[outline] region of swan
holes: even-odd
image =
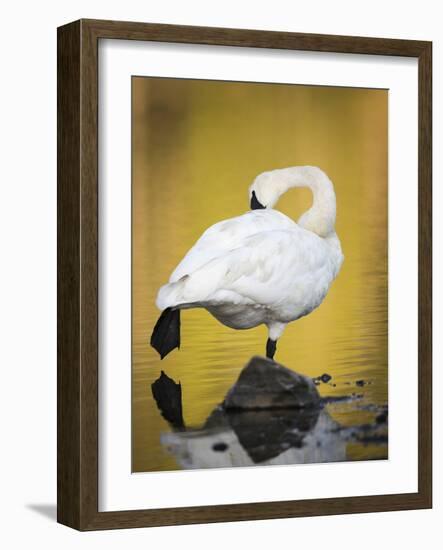
[[[162,312],[153,330],[150,343],[163,359],[172,349],[180,347],[180,310],[192,308],[204,308],[223,324],[234,329],[249,329],[265,323],[268,329],[266,356],[273,360],[278,342],[287,324],[309,314],[321,304],[340,269],[344,258],[339,239],[335,232],[336,198],[332,182],[320,168],[311,166],[296,166],[263,172],[256,177],[249,189],[250,211],[240,216],[218,222],[206,230],[173,271],[168,282],[158,290],[156,305]],[[274,208],[280,196],[290,189],[307,186],[313,193],[313,205],[296,222]]]

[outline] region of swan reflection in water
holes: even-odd
[[[161,377],[152,385],[152,392],[161,413],[171,426],[172,431],[161,435],[161,443],[168,452],[173,455],[182,469],[221,468],[258,465],[282,465],[345,461],[347,457],[347,443],[355,437],[357,432],[354,427],[351,432],[334,421],[324,407],[315,407],[300,409],[279,409],[228,411],[221,405],[216,407],[201,428],[197,429],[186,427],[182,411],[181,386],[175,382],[162,372]],[[367,436],[374,433],[374,425],[360,427]]]
[[[215,409],[202,428],[197,430],[185,429],[162,434],[161,441],[164,446],[184,469],[219,468],[259,465],[286,465],[298,463],[313,463],[342,461],[346,460],[346,438],[342,436],[338,425],[324,409],[247,411],[235,412],[225,412],[221,406]]]

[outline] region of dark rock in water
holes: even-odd
[[[326,373],[325,373],[320,376],[314,378],[313,380],[316,386],[317,384],[318,386],[321,382],[325,383],[328,383],[332,378],[332,376]]]
[[[387,422],[388,416],[388,412],[386,411],[384,411],[382,412],[376,416],[375,420],[377,424],[383,424]]]
[[[352,399],[359,399],[363,398],[363,394],[356,394],[354,391],[351,395]]]
[[[357,386],[362,387],[367,383],[363,380],[357,380],[356,383]]]
[[[237,381],[227,394],[223,403],[224,409],[265,409],[316,407],[320,405],[320,397],[312,379],[299,374],[267,358],[254,356],[242,370]]]
[[[228,449],[228,445],[226,443],[222,442],[216,442],[212,447],[213,450],[217,452],[223,452],[227,450]]]

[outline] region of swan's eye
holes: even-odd
[[[251,201],[250,202],[250,206],[251,210],[260,209],[265,209],[266,207],[261,204],[258,200],[256,196],[255,191],[252,191]]]

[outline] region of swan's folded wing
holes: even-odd
[[[243,215],[217,223],[207,229],[177,266],[170,277],[170,282],[176,282],[185,276],[191,275],[214,259],[223,257],[229,252],[242,246],[247,238],[256,234],[279,229],[289,230],[297,227],[295,223],[283,214],[274,210],[260,211],[254,210]]]
[[[166,304],[171,305],[199,303],[205,305],[228,303],[274,306],[287,300],[289,296],[300,302],[307,298],[312,289],[316,292],[328,287],[331,281],[332,268],[329,261],[327,247],[321,238],[299,228],[294,231],[268,231],[255,234],[243,240],[240,246],[224,253],[206,263],[192,273],[183,277],[178,281],[161,288],[159,296],[162,305]]]
[[[255,304],[275,307],[280,304],[284,304],[289,298],[300,304],[314,292],[322,292],[327,290],[331,281],[333,268],[329,260],[329,253],[326,245],[322,239],[302,229],[298,229],[294,231],[273,231],[255,235],[249,238],[241,250],[233,251],[226,260],[227,273],[220,279],[219,284],[221,290],[225,289],[233,292],[244,299]],[[214,299],[222,298],[223,292],[214,294]]]

